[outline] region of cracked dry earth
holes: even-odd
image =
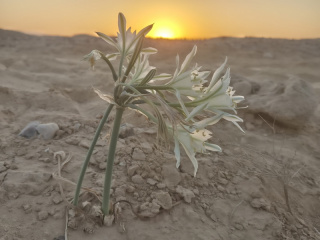
[[[92,85],[106,90],[113,85],[105,80],[112,76],[105,72],[104,65],[100,64],[95,72],[91,72],[86,64],[77,60],[94,48],[106,49],[97,38],[86,36],[78,36],[70,38],[54,37],[39,37],[1,30],[1,44],[4,48],[1,56],[0,113],[0,240],[36,239],[63,239],[68,214],[68,239],[133,239],[195,239],[199,240],[216,239],[226,240],[251,239],[255,240],[276,239],[320,239],[320,169],[319,107],[303,127],[286,127],[286,115],[281,123],[275,125],[275,135],[266,122],[272,125],[273,115],[258,109],[238,111],[244,120],[245,135],[227,122],[221,122],[212,127],[213,142],[221,146],[223,153],[198,154],[199,168],[197,176],[193,178],[193,167],[187,156],[183,155],[180,168],[176,169],[173,149],[165,150],[156,145],[156,127],[134,112],[127,111],[122,122],[113,175],[112,190],[112,200],[115,204],[116,218],[113,226],[102,225],[98,216],[103,183],[110,130],[115,115],[111,116],[101,135],[86,174],[84,185],[91,191],[83,191],[80,210],[74,210],[68,203],[73,197],[76,182],[89,145],[106,106],[91,90]],[[199,53],[197,57],[198,64],[212,62],[217,65],[223,57],[228,54],[234,75],[234,82],[251,105],[260,98],[260,94],[270,85],[269,79],[281,81],[289,71],[299,77],[310,77],[306,80],[315,93],[319,93],[319,83],[315,80],[319,73],[315,63],[320,59],[310,48],[319,48],[319,41],[305,42],[271,39],[236,39],[223,38],[197,42],[185,41],[147,40],[148,45],[158,48],[159,53],[152,65],[160,64],[160,70],[172,72],[175,53],[186,54],[194,43],[198,45]],[[53,140],[27,139],[17,136],[22,128],[31,121],[56,122],[60,129]],[[60,165],[69,157],[69,161],[62,167],[61,176],[64,180],[57,179],[59,159],[53,154],[62,150],[66,155],[61,157]],[[214,49],[216,58],[212,58],[204,49]],[[274,94],[269,96],[270,100],[283,93],[268,91]],[[319,94],[315,94],[312,100],[319,105]],[[289,51],[291,55],[289,65],[284,63]],[[240,89],[248,83],[251,90]],[[305,54],[310,57],[302,64]],[[284,187],[288,193],[287,202]],[[273,52],[279,54],[271,58]],[[64,191],[62,195],[59,183]],[[256,66],[263,66],[259,71]],[[262,49],[269,52],[261,53]]]

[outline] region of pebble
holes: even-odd
[[[107,163],[106,162],[103,162],[99,163],[99,167],[98,165],[99,169],[104,170],[106,169]]]
[[[139,166],[137,165],[133,165],[129,167],[128,166],[127,172],[129,177],[130,175],[130,177],[133,176],[135,174],[137,169],[139,169]]]
[[[169,187],[174,187],[178,185],[181,181],[181,177],[180,174],[175,166],[176,165],[170,164],[172,165],[164,165],[162,168],[162,175],[164,179],[165,184]]]
[[[141,149],[142,147],[143,152],[148,153],[152,153],[153,151],[152,147],[149,143],[145,142],[141,144]]]
[[[79,144],[79,146],[80,146],[86,149],[89,149],[91,144],[89,141],[85,140],[81,140]]]
[[[63,201],[62,197],[58,194],[56,194],[56,195],[52,197],[52,201],[54,204],[58,204],[62,202]]]
[[[257,209],[261,208],[265,210],[270,211],[271,207],[270,203],[263,198],[256,198],[252,200],[250,204],[251,204],[252,207]]]
[[[133,154],[132,155],[132,159],[141,161],[145,161],[146,160],[146,156],[142,150],[138,148],[134,148]]]
[[[77,145],[81,142],[80,141],[79,139],[75,137],[70,137],[72,138],[68,138],[64,141],[68,144],[73,145]]]
[[[166,192],[160,191],[162,192],[155,193],[155,197],[156,203],[160,205],[163,208],[167,210],[172,208],[172,200],[170,194],[167,192]]]
[[[143,178],[139,175],[137,174],[138,175],[134,175],[131,179],[133,183],[139,184],[143,184],[145,182]]]
[[[220,185],[218,185],[217,189],[221,192],[225,192],[226,191],[225,188]]]
[[[133,193],[135,189],[136,188],[130,185],[127,185],[126,187],[126,191],[129,193]]]
[[[148,217],[150,218],[156,216],[160,211],[160,206],[154,199],[152,203],[146,202],[140,205],[140,211],[139,215],[144,217]]]
[[[234,225],[235,229],[239,230],[243,230],[244,229],[242,225],[238,223],[237,223]]]
[[[26,212],[24,213],[28,213],[32,212],[32,206],[28,204],[23,204],[23,206],[22,206],[24,211]]]
[[[49,215],[47,211],[45,210],[43,210],[39,212],[38,215],[38,219],[41,220],[46,220],[47,219]]]
[[[227,179],[223,178],[219,178],[218,181],[220,183],[223,185],[227,185],[229,181]]]
[[[125,197],[126,193],[126,189],[123,187],[119,187],[115,189],[115,196],[118,197]]]
[[[147,179],[147,183],[153,186],[157,184],[157,181],[153,180],[155,179],[149,178]]]
[[[184,200],[185,202],[190,203],[191,203],[192,199],[195,197],[194,193],[190,190],[183,187],[179,185],[178,187],[177,185],[176,191]]]
[[[126,138],[135,134],[134,133],[133,125],[129,124],[123,124],[120,128],[119,134],[119,138]]]

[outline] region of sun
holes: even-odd
[[[156,29],[153,35],[154,38],[163,38],[170,39],[175,38],[175,34],[174,34],[173,30],[167,27],[162,27],[157,29]]]

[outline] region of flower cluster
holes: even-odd
[[[152,27],[151,24],[137,33],[131,32],[131,28],[126,29],[126,19],[121,12],[119,18],[119,32],[115,40],[102,33],[96,33],[105,41],[116,49],[116,53],[105,54],[98,50],[94,50],[84,57],[93,66],[97,60],[102,59],[106,62],[112,71],[115,84],[114,92],[107,94],[95,89],[96,93],[103,99],[121,108],[131,108],[141,113],[158,126],[158,138],[166,143],[171,137],[175,144],[174,152],[177,162],[176,167],[180,166],[180,147],[181,145],[194,166],[194,176],[198,168],[196,153],[204,153],[208,150],[213,151],[221,151],[220,146],[207,142],[211,137],[211,132],[205,128],[223,119],[230,121],[243,131],[238,123],[243,121],[236,115],[237,104],[243,100],[244,96],[234,96],[235,91],[230,86],[230,68],[225,69],[227,59],[213,74],[209,81],[210,71],[201,71],[201,67],[196,64],[192,66],[191,63],[198,49],[195,45],[180,66],[178,55],[176,59],[177,67],[173,75],[164,73],[156,76],[156,68],[149,65],[149,56],[157,52],[155,48],[142,48],[143,40]],[[120,56],[118,73],[115,70],[112,61]]]

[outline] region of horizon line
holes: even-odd
[[[147,39],[158,40],[165,40],[174,41],[178,40],[189,41],[203,41],[218,38],[237,38],[241,39],[246,38],[256,38],[271,39],[275,39],[296,40],[313,40],[320,39],[320,35],[319,37],[309,38],[290,38],[280,37],[260,36],[254,36],[250,35],[246,36],[247,35],[241,36],[236,36],[228,35],[230,36],[220,35],[222,36],[218,36],[206,38],[189,38],[185,37],[179,38],[168,38],[156,37],[158,38],[152,37],[146,37]],[[32,31],[24,31],[11,29],[1,28],[0,26],[0,30],[10,31],[14,32],[18,32],[24,34],[33,36],[46,37],[44,36],[53,37],[74,37],[84,35],[90,37],[94,37],[99,38],[99,36],[94,36],[95,31],[93,34],[85,33],[79,33],[71,35],[66,35],[50,34],[40,33]],[[116,38],[116,36],[109,35],[111,36],[109,37]]]

